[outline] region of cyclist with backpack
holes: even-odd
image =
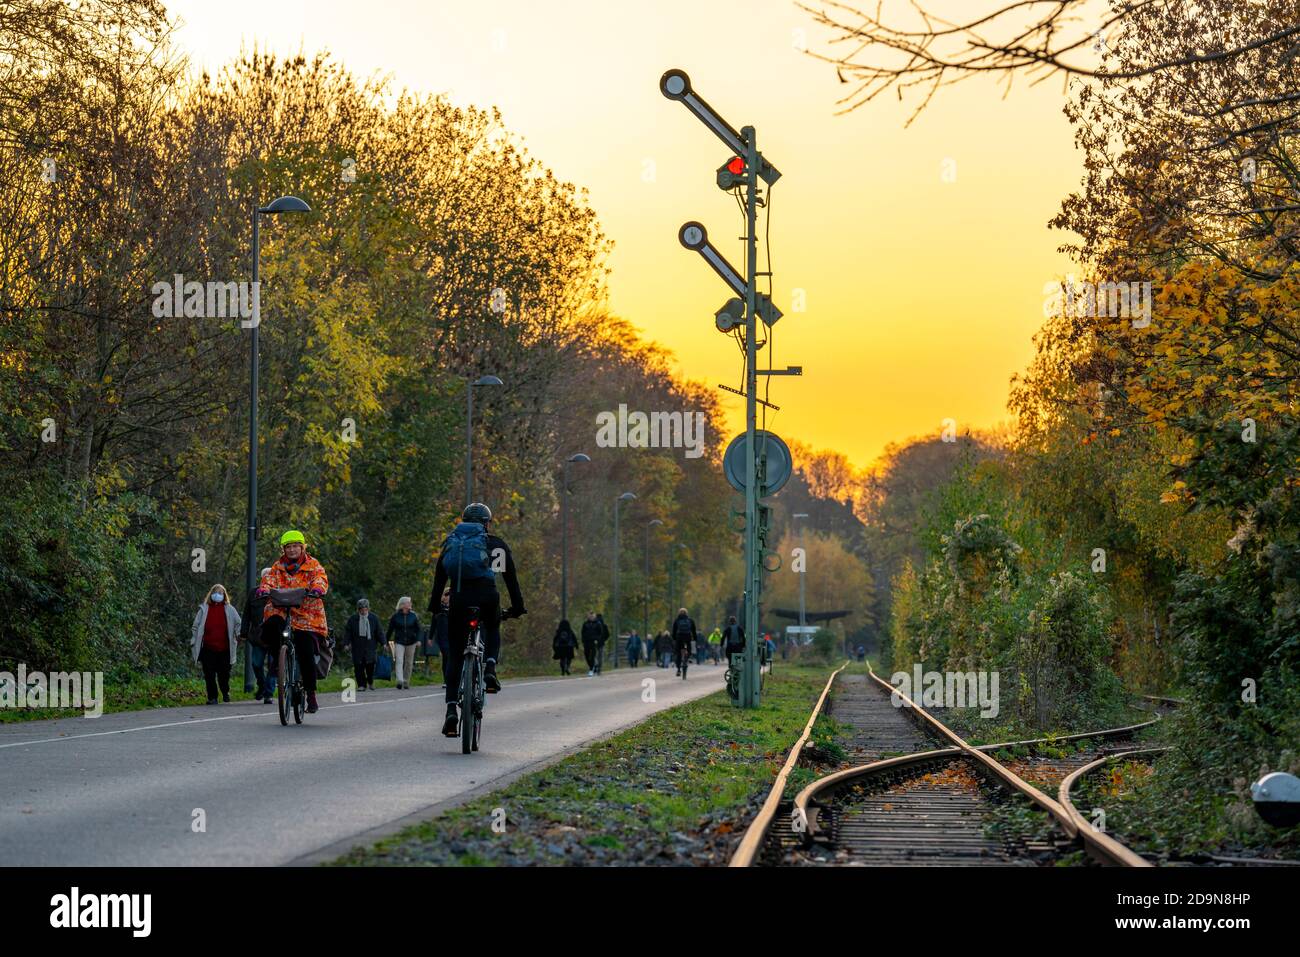
[[[313,664],[317,643],[327,644],[329,634],[323,598],[330,588],[328,578],[322,565],[306,552],[304,533],[291,529],[281,536],[282,554],[262,577],[255,596],[265,597],[274,589],[304,588],[308,591],[300,606],[284,609],[269,601],[265,607],[261,633],[269,656],[268,669],[274,678],[278,669],[279,649],[286,613],[289,617],[294,647],[301,666],[302,683],[308,697],[307,712],[312,713],[319,711],[315,694],[317,675]]]
[[[694,644],[698,639],[696,624],[689,616],[686,608],[680,608],[672,627],[672,632],[677,676],[683,676]]]
[[[448,610],[448,648],[445,657],[445,678],[447,690],[447,712],[442,731],[446,737],[458,736],[458,710],[455,696],[460,684],[464,652],[469,636],[470,608],[478,608],[485,647],[484,686],[487,693],[497,693],[502,688],[495,672],[500,650],[500,620],[526,614],[511,552],[504,540],[488,531],[493,514],[484,503],[472,503],[464,509],[460,522],[443,543],[428,609],[435,614],[441,609],[441,597],[446,586],[451,585]],[[502,573],[510,596],[511,607],[502,612],[495,577],[497,571]]]

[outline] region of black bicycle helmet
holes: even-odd
[[[491,521],[492,515],[490,508],[486,504],[479,502],[475,502],[466,506],[462,514],[462,520],[466,522],[483,523]]]

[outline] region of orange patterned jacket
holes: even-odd
[[[302,588],[319,590],[323,594],[328,592],[329,586],[328,578],[321,564],[305,552],[296,573],[290,573],[282,556],[276,560],[260,583],[259,588],[269,589]],[[291,628],[315,633],[323,636],[328,634],[328,630],[323,599],[307,596],[299,608],[288,609],[291,616]],[[264,612],[264,620],[283,613],[284,609],[277,608],[268,600]]]

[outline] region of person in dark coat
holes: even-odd
[[[553,640],[553,658],[559,661],[562,675],[569,675],[571,662],[575,654],[578,643],[578,638],[567,619],[562,619],[559,624]]]
[[[602,641],[602,627],[594,612],[589,612],[587,619],[582,623],[581,636],[584,655],[589,667],[589,676],[596,675],[597,657]]]
[[[450,588],[444,590],[441,601],[441,611],[434,616],[434,635],[436,644],[439,649],[444,688],[446,692],[447,680],[449,618]]]
[[[673,623],[671,631],[673,654],[678,676],[682,675],[683,667],[699,639],[697,628],[695,622],[689,615],[686,608],[681,608]]]
[[[385,640],[384,634],[379,618],[371,611],[368,599],[362,598],[357,602],[357,612],[348,619],[345,632],[351,646],[357,690],[374,690],[374,672],[377,649]]]
[[[241,642],[248,642],[247,648],[256,682],[255,699],[270,704],[276,692],[276,676],[266,674],[266,648],[261,638],[262,623],[266,604],[271,600],[269,595],[258,596],[255,589],[247,597],[241,622],[240,637]],[[259,580],[269,574],[270,568],[263,568]]]
[[[398,689],[410,687],[410,679],[420,632],[420,623],[418,617],[412,610],[412,602],[410,596],[403,596],[388,624],[387,639],[395,644],[394,675]]]
[[[629,635],[626,645],[626,650],[630,667],[637,668],[640,659],[643,643],[641,638],[634,628]]]

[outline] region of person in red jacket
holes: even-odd
[[[292,638],[301,668],[302,681],[308,697],[307,711],[314,714],[318,709],[316,694],[316,671],[312,664],[317,641],[324,643],[329,636],[323,599],[329,588],[328,578],[321,564],[307,553],[303,533],[292,529],[281,536],[282,554],[262,578],[256,594],[265,595],[276,589],[306,588],[307,592],[301,606],[287,609],[275,607],[274,602],[268,602],[265,609],[262,635],[271,657],[271,674],[278,672],[278,653],[287,611],[292,629]]]

